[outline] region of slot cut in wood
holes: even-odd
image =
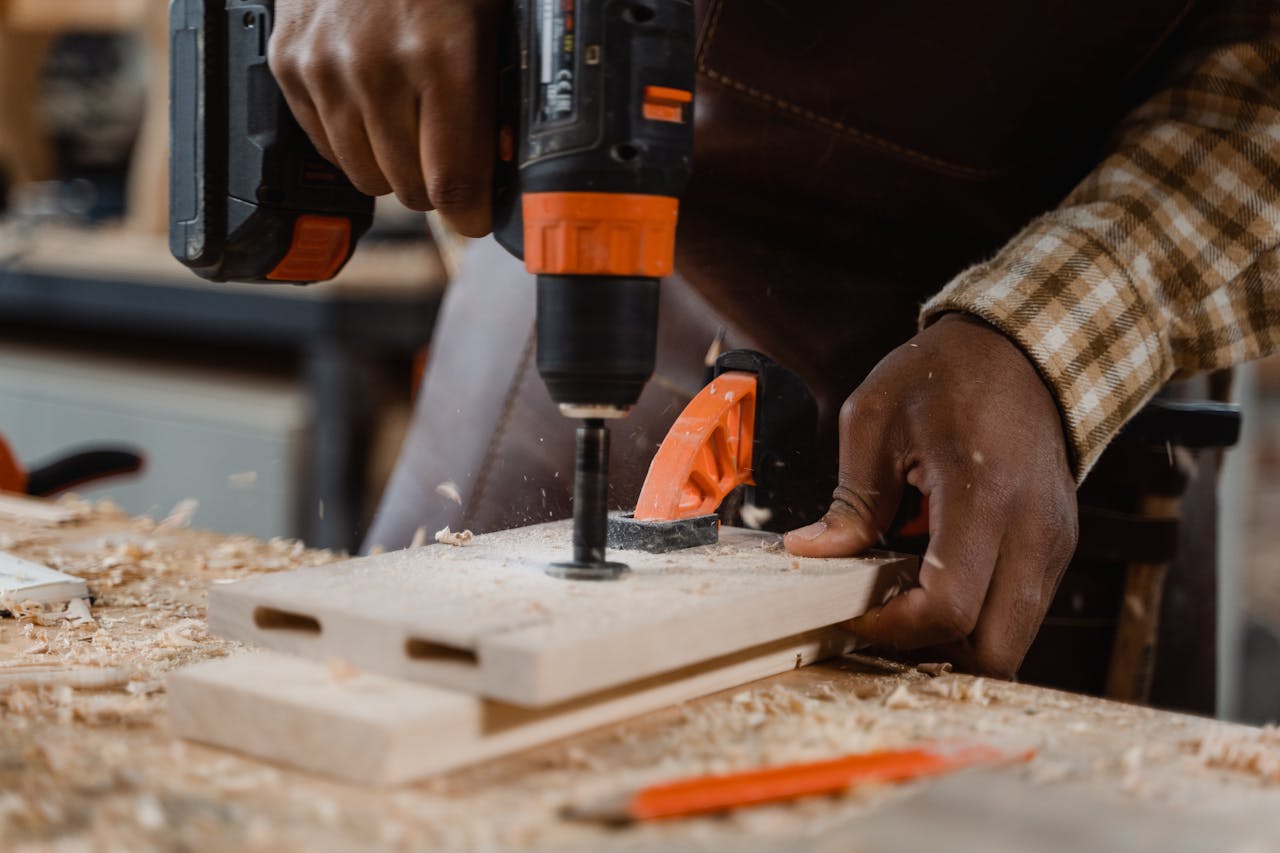
[[[307,615],[269,607],[260,606],[253,610],[253,619],[255,626],[264,631],[286,631],[319,635],[323,632],[321,624],[316,618]]]
[[[479,665],[478,655],[472,650],[426,640],[414,637],[410,637],[405,644],[405,654],[411,659],[474,667]]]

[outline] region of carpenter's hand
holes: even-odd
[[[1056,402],[1028,358],[998,330],[965,315],[949,314],[888,355],[848,400],[841,411],[839,484],[828,512],[820,522],[787,534],[785,547],[796,556],[852,556],[875,544],[895,515],[906,482],[916,487],[930,499],[930,542],[921,567],[920,584],[849,624],[854,633],[866,641],[905,650],[935,647],[972,671],[1010,678],[1016,673],[1043,619],[1078,538],[1075,491]]]
[[[481,236],[490,230],[492,169],[495,147],[496,36],[501,6],[494,0],[277,0],[274,31],[269,48],[270,65],[296,118],[324,156],[344,171],[359,190],[374,196],[394,191],[403,203],[416,210],[436,209],[455,230],[470,236]]]

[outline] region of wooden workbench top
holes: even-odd
[[[87,849],[470,849],[616,846],[628,849],[795,849],[937,849],[1145,849],[1273,849],[1280,825],[1280,733],[945,673],[937,677],[870,659],[852,659],[816,666],[390,793],[359,789],[176,740],[167,732],[163,675],[178,666],[232,652],[237,645],[208,635],[203,621],[207,584],[329,561],[337,556],[281,541],[267,543],[188,529],[186,508],[164,521],[128,518],[108,506],[66,502],[67,519],[20,519],[0,513],[0,549],[85,577],[96,598],[90,622],[43,611],[0,621],[0,847],[81,841]],[[674,776],[813,758],[934,738],[1004,735],[1032,736],[1041,754],[1028,765],[709,818],[619,830],[569,824],[556,817],[561,806],[572,801]]]

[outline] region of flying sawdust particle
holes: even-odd
[[[740,509],[740,515],[743,522],[748,528],[758,530],[768,523],[772,516],[773,512],[769,508],[756,506],[748,503],[743,505]]]
[[[453,502],[458,505],[462,505],[462,498],[460,490],[457,484],[452,481],[445,481],[436,486],[434,490],[437,494]]]
[[[469,530],[457,531],[456,533],[447,526],[435,534],[435,542],[442,544],[446,544],[457,547],[461,547],[473,539],[473,533]]]

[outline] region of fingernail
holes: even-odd
[[[812,541],[820,537],[827,532],[828,528],[827,524],[823,521],[819,521],[806,526],[792,531],[787,535],[803,541]]]

